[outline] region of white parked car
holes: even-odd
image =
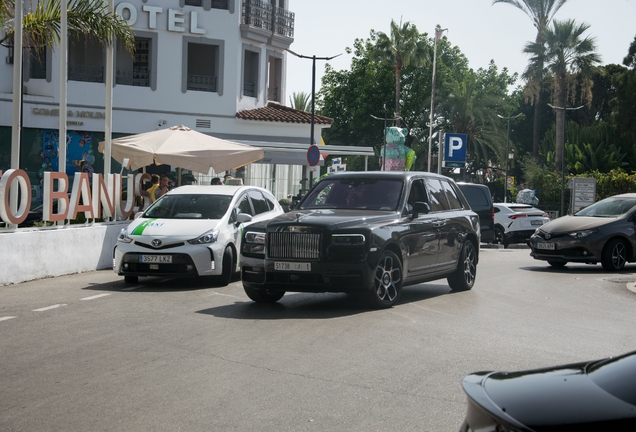
[[[495,228],[494,243],[503,244],[506,249],[509,244],[518,243],[526,243],[537,228],[550,221],[548,214],[541,210],[527,204],[511,203],[493,203]]]
[[[241,235],[244,227],[256,222],[266,221],[285,212],[271,193],[263,188],[248,186],[207,186],[182,186],[168,192],[149,207],[145,212],[138,214],[130,225],[121,231],[114,253],[114,272],[123,276],[128,283],[138,283],[138,276],[160,276],[167,277],[190,276],[218,276],[222,285],[227,285],[238,270]]]

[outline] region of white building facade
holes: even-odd
[[[310,137],[309,114],[278,105],[288,99],[285,92],[287,48],[293,43],[295,15],[288,8],[288,0],[114,0],[115,10],[134,28],[136,50],[133,56],[118,45],[115,49],[112,124],[113,138],[181,125],[209,135],[245,143],[269,142],[263,161],[249,165],[237,173],[246,183],[269,188],[279,199],[297,193],[301,186],[303,165],[307,165],[305,146],[320,142],[321,130],[331,124],[331,119],[316,115],[314,136]],[[106,50],[99,44],[70,34],[68,46],[67,124],[67,173],[72,175],[75,170],[104,171],[103,155],[97,151],[98,142],[104,140],[106,100],[105,76]],[[45,170],[58,171],[57,160],[60,94],[59,80],[61,55],[59,51],[48,48],[39,53],[25,51],[23,76],[22,135],[20,146],[20,167],[29,173],[32,185],[39,184]],[[0,54],[5,60],[0,65],[0,170],[10,169],[13,101],[12,86],[14,70],[12,48],[0,47]],[[216,172],[192,173],[200,184],[208,184]],[[120,165],[113,160],[112,171],[119,172]]]

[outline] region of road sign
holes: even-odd
[[[511,190],[514,186],[514,176],[508,176],[507,179],[507,189]]]
[[[444,161],[443,166],[446,167],[464,168],[466,160],[467,138],[467,134],[449,133],[445,133]]]
[[[592,178],[574,178],[572,188],[572,214],[594,203],[596,198],[596,179]]]
[[[310,145],[307,152],[307,160],[310,166],[317,166],[320,161],[320,151],[317,145]]]

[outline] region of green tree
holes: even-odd
[[[374,57],[379,60],[393,65],[395,72],[395,116],[400,117],[401,87],[402,68],[410,65],[419,66],[426,66],[430,61],[430,51],[428,42],[425,35],[419,33],[415,25],[408,22],[399,25],[392,19],[390,35],[380,32],[376,33],[372,31],[372,39],[376,38],[376,43],[373,52]],[[401,121],[398,119],[396,123],[399,127]]]
[[[613,119],[617,127],[617,132],[625,148],[631,149],[630,161],[632,166],[636,168],[636,123],[634,120],[634,113],[636,113],[636,37],[635,37],[623,62],[627,69],[622,70],[621,72],[613,76],[612,82],[616,90],[616,108],[614,111]]]
[[[92,37],[106,45],[111,45],[113,37],[122,42],[129,52],[134,52],[134,31],[122,17],[108,10],[107,3],[101,0],[69,0],[67,4],[67,19],[69,34],[81,34],[87,37]],[[34,9],[24,14],[23,19],[23,48],[31,48],[40,49],[44,47],[56,48],[60,41],[61,0],[42,0],[36,4]],[[0,0],[0,24],[2,24],[2,35],[0,39],[0,45],[12,44],[14,36],[14,2],[10,0]]]
[[[497,3],[504,3],[509,4],[523,11],[531,20],[537,31],[535,43],[541,46],[544,44],[544,31],[548,26],[556,13],[563,5],[568,0],[493,0],[493,5]],[[533,133],[533,156],[538,158],[541,135],[542,89],[543,85],[544,69],[543,58],[539,56],[533,64],[533,67],[527,69],[524,77],[529,81],[526,90],[531,101],[534,106]]]
[[[553,20],[553,26],[544,29],[545,44],[535,42],[527,44],[524,51],[531,56],[531,64],[537,65],[545,61],[546,68],[554,75],[555,87],[555,102],[558,107],[566,107],[568,99],[568,76],[573,76],[580,72],[584,78],[590,74],[593,66],[601,60],[597,53],[594,38],[588,36],[583,38],[583,34],[589,29],[589,25],[584,23],[579,25],[573,20],[563,21]],[[555,163],[556,169],[560,171],[564,139],[563,126],[565,115],[564,109],[556,109],[556,142]]]
[[[505,152],[505,130],[497,113],[509,113],[512,106],[507,93],[507,87],[516,81],[516,75],[509,76],[506,68],[499,73],[496,66],[492,61],[488,69],[480,69],[476,72],[469,71],[462,80],[454,82],[440,104],[442,117],[448,120],[444,130],[467,134],[468,139],[467,158],[467,171],[475,174],[490,167],[492,161],[503,162],[507,156]]]
[[[290,98],[290,103],[292,108],[308,112],[311,110],[310,101],[310,95],[304,92],[296,93],[295,91]]]

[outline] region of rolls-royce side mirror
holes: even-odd
[[[417,201],[413,203],[413,218],[417,218],[419,214],[426,214],[430,213],[431,209],[428,203],[419,201]]]

